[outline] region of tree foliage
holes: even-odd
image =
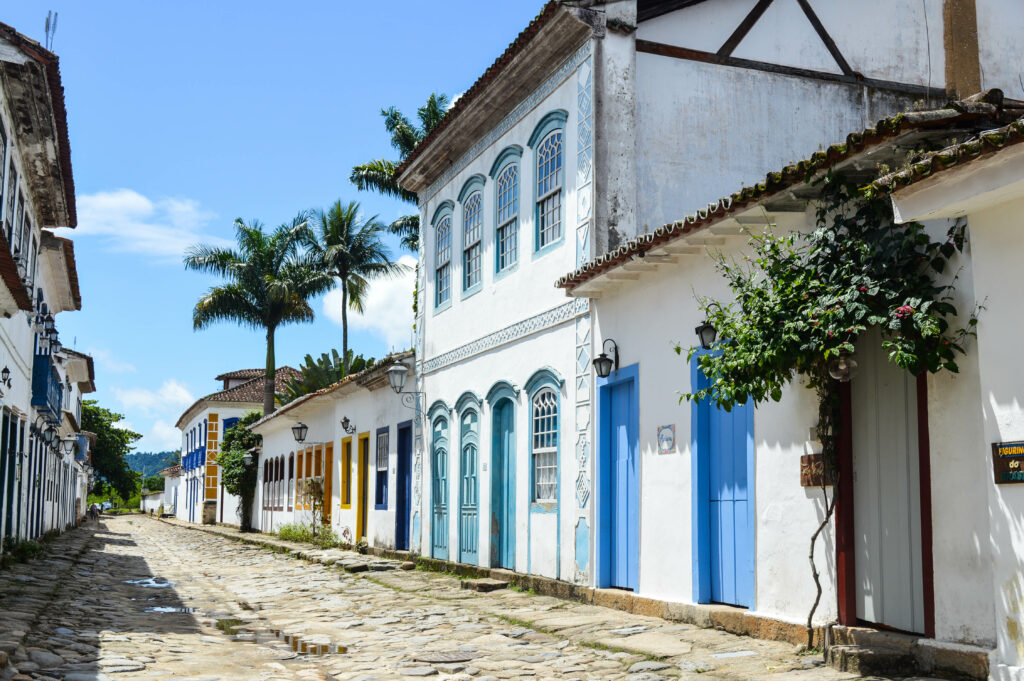
[[[262,417],[261,411],[250,411],[225,433],[218,460],[221,467],[222,481],[227,492],[240,498],[238,509],[241,531],[246,532],[252,529],[251,519],[252,505],[255,495],[258,476],[258,465],[254,462],[246,467],[243,457],[248,451],[260,444],[261,437],[249,430],[250,426]]]
[[[307,216],[301,213],[289,224],[284,224],[268,234],[257,220],[247,224],[238,218],[235,222],[237,250],[196,244],[187,251],[184,260],[186,269],[218,275],[228,281],[212,288],[196,303],[193,314],[193,325],[198,331],[217,321],[231,321],[253,329],[265,331],[267,347],[264,383],[264,412],[271,413],[274,409],[274,382],[276,371],[274,341],[277,328],[288,323],[311,322],[314,316],[309,300],[329,289],[333,283],[333,278],[320,267],[318,257],[300,250],[299,245],[306,228]]]
[[[138,475],[129,468],[126,457],[133,448],[133,444],[142,437],[139,433],[115,425],[123,420],[123,415],[99,406],[97,400],[84,400],[82,407],[82,430],[97,434],[96,441],[91,450],[91,463],[96,472],[97,486],[105,485],[111,487],[123,500],[131,497],[136,488]]]
[[[409,270],[406,266],[392,261],[390,251],[381,239],[385,228],[376,216],[362,217],[359,202],[343,203],[338,199],[325,211],[315,211],[312,215],[312,227],[303,228],[302,237],[310,256],[326,276],[333,277],[342,290],[342,354],[346,376],[349,371],[348,326],[348,309],[362,313],[370,281],[374,279],[397,276]]]
[[[152,475],[143,479],[142,486],[152,492],[163,491],[165,487],[165,477],[158,475]]]
[[[352,168],[350,179],[360,191],[370,190],[414,204],[418,201],[416,195],[399,187],[395,171],[400,163],[405,160],[418,144],[438,126],[444,118],[449,108],[449,98],[445,94],[432,93],[424,105],[417,109],[418,126],[394,107],[389,107],[381,111],[386,130],[389,134],[391,145],[399,153],[399,161],[379,159]],[[418,251],[419,235],[419,215],[408,215],[398,218],[387,227],[388,231],[398,236],[404,248],[414,252]]]
[[[300,397],[331,385],[341,380],[346,375],[343,361],[341,356],[336,349],[332,349],[330,355],[323,353],[315,361],[310,354],[306,355],[302,364],[299,368],[301,376],[290,378],[284,383],[284,391],[277,394],[277,401],[282,405]],[[375,361],[373,357],[366,359],[361,354],[355,355],[350,349],[349,354],[349,373],[357,373],[373,365]]]

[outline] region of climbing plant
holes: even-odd
[[[818,437],[822,445],[828,484],[838,481],[836,458],[839,427],[839,382],[859,337],[870,329],[879,327],[882,347],[891,362],[914,375],[924,372],[958,371],[956,360],[976,327],[976,309],[962,327],[950,324],[959,315],[952,299],[957,276],[948,274],[949,260],[964,247],[964,226],[956,223],[942,241],[933,241],[919,222],[896,226],[888,198],[867,198],[858,187],[837,174],[821,178],[821,196],[816,208],[816,225],[813,232],[778,234],[771,229],[750,236],[751,256],[738,259],[716,254],[716,268],[724,276],[733,295],[730,301],[701,298],[698,303],[722,340],[713,352],[698,355],[698,367],[709,380],[707,387],[683,395],[680,400],[709,401],[725,411],[752,400],[754,404],[782,400],[783,388],[801,374],[818,399]],[[809,559],[817,595],[807,618],[808,648],[813,646],[813,617],[823,593],[814,556],[815,542],[831,520],[839,485],[834,485],[831,497],[823,483],[824,517],[811,538]],[[688,362],[699,350],[688,349]]]
[[[245,454],[260,444],[262,437],[248,428],[262,417],[262,412],[255,410],[249,412],[227,431],[221,445],[221,450],[218,461],[222,471],[222,480],[226,491],[241,498],[237,510],[240,521],[240,531],[247,532],[252,531],[252,507],[258,480],[258,456],[253,452],[253,461],[247,466],[244,461]]]

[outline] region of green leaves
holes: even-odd
[[[726,410],[749,399],[759,402],[781,399],[782,391],[798,371],[808,376],[812,387],[831,395],[826,363],[844,353],[853,353],[858,338],[871,327],[880,326],[889,360],[910,372],[956,370],[955,353],[963,351],[963,338],[974,334],[976,311],[963,329],[951,330],[949,320],[958,315],[952,301],[953,285],[935,279],[964,246],[964,226],[953,226],[944,242],[933,242],[921,224],[894,225],[889,201],[864,199],[858,189],[839,176],[827,176],[821,184],[823,195],[816,209],[817,225],[810,234],[764,232],[750,237],[752,255],[740,261],[717,256],[716,267],[729,283],[733,303],[702,299],[699,304],[723,340],[715,353],[700,354],[699,367],[710,386],[685,395],[680,399],[709,400]],[[691,347],[686,357],[690,360],[700,350]]]

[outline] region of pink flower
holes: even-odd
[[[901,319],[909,316],[913,314],[914,310],[911,306],[905,305],[896,309],[894,313],[894,317]]]

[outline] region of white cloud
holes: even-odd
[[[134,431],[135,429],[131,422],[123,419],[113,423],[112,426],[115,428],[125,429]]]
[[[407,266],[410,270],[399,277],[373,280],[369,286],[362,316],[349,309],[348,318],[350,329],[358,329],[367,331],[383,339],[389,349],[401,350],[411,347],[413,318],[412,304],[415,279],[414,268],[417,260],[408,254],[400,257],[399,262]],[[328,293],[324,298],[323,311],[326,316],[340,326],[342,321],[342,293],[339,287]]]
[[[112,373],[128,373],[136,371],[136,367],[130,363],[119,360],[110,352],[104,349],[90,348],[85,353],[92,356],[101,367]]]
[[[194,402],[194,398],[188,390],[180,383],[172,379],[167,379],[158,390],[154,391],[143,388],[113,388],[114,395],[123,406],[134,413],[140,413],[152,416],[163,414],[177,414]]]
[[[465,90],[454,95],[450,100],[449,105],[447,110],[451,110],[465,93]]]
[[[181,449],[182,436],[180,431],[172,424],[158,418],[153,424],[149,431],[144,437],[140,444],[144,444],[144,451],[166,451]]]
[[[178,261],[188,247],[199,242],[217,246],[229,246],[232,242],[208,235],[202,231],[215,215],[202,209],[196,201],[190,199],[168,198],[153,200],[131,189],[119,189],[76,196],[79,220],[75,234],[105,237],[112,250],[141,254],[172,261]]]

